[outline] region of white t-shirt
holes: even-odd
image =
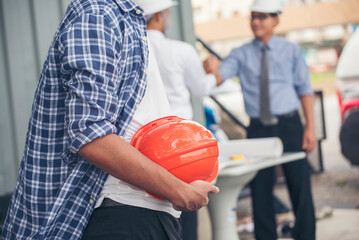
[[[139,128],[149,122],[159,118],[171,115],[170,108],[162,82],[155,57],[154,57],[152,48],[149,45],[149,60],[146,92],[131,121],[124,137],[127,142],[131,141],[132,137]],[[109,175],[95,207],[99,207],[105,197],[126,205],[128,205],[166,212],[179,219],[181,212],[174,209],[171,202],[164,200],[160,200],[151,196],[143,190]]]
[[[158,65],[171,109],[172,114],[187,119],[192,119],[193,113],[190,97],[191,93],[197,96],[208,96],[216,86],[216,79],[214,75],[210,74],[206,74],[203,68],[202,63],[194,47],[187,43],[166,38],[162,32],[154,30],[148,30],[148,36],[152,44]]]

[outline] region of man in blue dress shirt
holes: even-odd
[[[278,24],[279,20],[278,15],[281,11],[281,5],[279,0],[255,0],[251,9],[251,26],[255,39],[241,47],[233,49],[229,55],[221,63],[213,57],[207,59],[204,63],[207,72],[214,73],[218,71],[220,77],[224,80],[235,76],[239,76],[244,98],[246,111],[251,120],[247,133],[248,138],[274,137],[280,137],[283,143],[285,152],[305,150],[309,154],[315,146],[312,94],[308,69],[299,46],[273,34],[273,30]],[[308,163],[305,158],[291,163],[283,164],[283,167],[296,221],[292,234],[294,239],[301,239],[306,240],[315,239],[315,218],[312,198]],[[272,193],[274,185],[274,167],[260,171],[250,184],[251,189],[256,239],[263,239],[268,240],[277,238],[275,215]],[[306,125],[304,131],[298,113],[299,106],[302,105],[306,121]]]

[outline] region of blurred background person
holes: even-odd
[[[279,15],[282,11],[282,4],[280,0],[255,0],[251,8],[251,18],[250,25],[255,38],[251,42],[233,50],[222,62],[212,56],[203,63],[206,71],[220,77],[224,80],[235,76],[239,76],[244,98],[246,111],[250,118],[250,124],[247,130],[247,138],[278,137],[282,140],[285,152],[305,151],[309,154],[315,147],[315,139],[313,113],[313,92],[311,88],[309,73],[300,46],[274,35],[274,29],[279,23]],[[311,189],[309,170],[307,158],[294,162],[282,164],[296,220],[292,233],[293,239],[315,239],[315,217]],[[256,239],[277,239],[275,212],[272,194],[273,194],[275,167],[259,171],[250,184],[251,190]],[[304,131],[298,111],[301,104],[307,121]]]
[[[222,83],[219,77],[216,78],[213,74],[206,74],[203,68],[202,63],[194,47],[188,43],[167,38],[166,34],[169,24],[169,8],[177,4],[177,2],[170,0],[135,0],[144,10],[147,22],[147,29],[148,36],[154,51],[170,106],[172,114],[187,119],[192,119],[193,115],[193,111],[191,101],[191,93],[197,96],[204,96],[209,95],[213,88]],[[197,239],[197,212],[183,212],[181,218],[185,240],[193,240]]]
[[[166,37],[166,33],[169,26],[169,8],[178,4],[174,1],[168,0],[137,0],[136,2],[143,7],[146,15],[148,35],[150,41],[153,47],[170,105],[173,114],[186,119],[192,119],[193,113],[190,97],[191,93],[197,96],[207,96],[216,86],[221,84],[220,78],[216,78],[213,74],[206,74],[203,68],[202,63],[194,47],[188,43],[181,41],[170,39]]]

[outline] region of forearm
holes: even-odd
[[[115,177],[140,188],[170,200],[178,197],[179,192],[184,188],[186,184],[171,174],[166,170],[146,157],[124,140],[115,134],[109,134],[109,135],[99,138],[87,144],[79,150],[79,154],[96,166]]]
[[[313,96],[311,95],[305,95],[300,97],[301,102],[302,106],[306,121],[306,128],[314,130],[314,120],[313,103]]]

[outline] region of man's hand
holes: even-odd
[[[209,201],[208,197],[208,193],[217,193],[219,192],[219,188],[207,182],[198,180],[193,182],[189,184],[187,184],[186,188],[179,192],[179,197],[172,200],[168,199],[172,202],[174,209],[182,211],[197,211],[201,208],[207,205]]]
[[[215,76],[216,80],[216,82],[217,86],[218,86],[223,83],[223,80],[218,70],[221,63],[221,61],[217,58],[213,56],[210,57],[209,57],[203,62],[203,66],[207,74],[211,74]]]
[[[303,134],[303,138],[302,149],[306,150],[307,155],[308,154],[311,153],[314,149],[316,145],[316,142],[314,129],[310,128],[306,128]]]
[[[307,155],[308,154],[314,150],[316,144],[315,131],[314,119],[313,110],[313,96],[311,95],[305,95],[300,97],[301,102],[306,120],[306,128],[303,134],[303,138],[302,149],[306,150]]]
[[[203,62],[203,66],[207,74],[212,74],[218,72],[218,71],[221,61],[217,58],[213,56],[210,56]]]

